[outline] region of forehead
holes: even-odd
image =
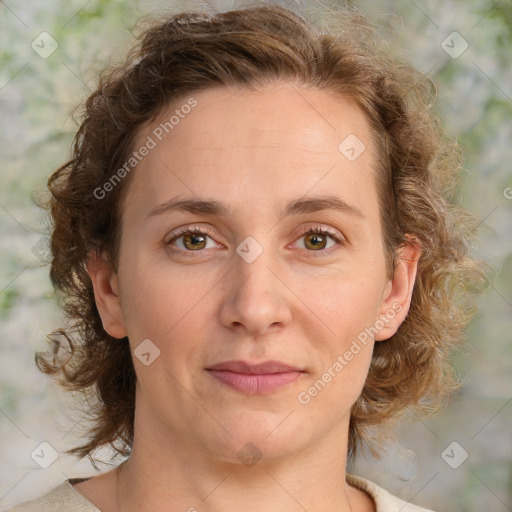
[[[152,135],[160,142],[179,141],[183,139],[197,147],[206,147],[215,148],[214,142],[220,142],[227,135],[233,143],[241,139],[246,141],[247,136],[253,136],[255,142],[266,142],[268,146],[286,142],[298,144],[305,150],[320,153],[324,152],[328,143],[331,149],[336,150],[341,136],[350,133],[357,134],[362,139],[367,139],[370,134],[368,121],[365,114],[351,98],[330,91],[314,89],[280,82],[255,90],[233,87],[216,86],[175,99],[166,107],[161,110],[156,120],[139,130],[138,139],[139,143],[146,135]],[[188,138],[192,130],[196,136],[193,141]],[[372,140],[365,140],[368,146],[372,144]],[[270,136],[277,137],[275,141],[269,140]]]
[[[136,149],[151,139],[154,146],[137,166],[131,187],[136,189],[138,208],[146,213],[157,204],[180,194],[204,196],[205,186],[209,194],[224,197],[227,202],[243,207],[249,196],[262,195],[266,197],[274,196],[276,202],[283,193],[294,198],[314,190],[315,194],[336,190],[361,204],[374,188],[375,149],[369,124],[365,115],[353,101],[329,92],[280,83],[256,91],[225,87],[210,88],[176,100],[160,112],[156,120],[139,130],[135,145]]]

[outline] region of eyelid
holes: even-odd
[[[188,233],[203,233],[213,238],[213,233],[210,229],[206,227],[194,226],[187,225],[174,231],[169,234],[169,237],[166,237],[165,243],[168,244],[175,239]]]
[[[315,226],[306,225],[308,226],[303,226],[302,231],[302,236],[309,233],[309,232],[313,232],[318,231],[333,237],[333,238],[338,239],[339,242],[346,241],[345,237],[337,230],[326,225],[318,224],[313,225]]]

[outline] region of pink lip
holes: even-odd
[[[232,388],[245,393],[253,395],[267,393],[275,390],[293,382],[299,378],[304,371],[278,361],[269,361],[258,364],[250,364],[243,361],[228,361],[213,366],[207,369],[211,375],[223,383]]]
[[[234,360],[230,361],[226,361],[207,368],[209,370],[224,370],[241,374],[255,375],[276,373],[293,372],[298,372],[303,371],[298,368],[289,365],[279,361],[271,360],[256,364],[252,364],[241,360]]]

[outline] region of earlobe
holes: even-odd
[[[104,329],[111,336],[117,338],[123,338],[127,336],[123,313],[119,295],[118,276],[108,261],[97,251],[90,251],[87,263],[87,270],[93,285],[96,305],[101,317]]]
[[[395,272],[392,280],[388,282],[379,314],[379,318],[384,325],[375,336],[375,341],[383,341],[388,339],[395,334],[399,327],[406,317],[409,311],[414,286],[416,278],[418,262],[421,255],[421,250],[418,239],[410,235],[406,235],[408,240],[399,250]]]

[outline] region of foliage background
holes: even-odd
[[[496,274],[480,305],[479,313],[471,325],[465,354],[455,362],[466,382],[443,413],[426,421],[403,424],[397,431],[397,442],[388,448],[383,460],[364,459],[348,470],[372,480],[402,498],[436,510],[479,511],[485,509],[498,512],[512,510],[512,248],[512,150],[512,4],[510,0],[427,0],[354,0],[350,2],[371,19],[388,42],[391,51],[420,70],[438,85],[437,106],[450,135],[461,145],[465,158],[461,200],[482,222],[477,230],[483,246],[474,250],[490,262]],[[34,351],[46,349],[45,335],[62,323],[45,264],[45,217],[33,202],[33,194],[40,194],[50,173],[67,158],[76,125],[70,115],[74,107],[92,90],[98,71],[113,59],[123,56],[132,38],[130,30],[139,16],[165,9],[180,10],[198,6],[199,2],[132,0],[46,0],[43,4],[9,0],[0,2],[0,127],[1,131],[0,214],[0,507],[8,508],[18,502],[37,497],[69,477],[88,476],[111,468],[107,462],[95,468],[86,460],[78,461],[62,455],[48,469],[41,469],[30,455],[43,440],[60,452],[76,444],[80,436],[80,420],[73,416],[72,396],[64,396],[58,387],[34,367]],[[60,45],[48,59],[42,59],[30,46],[43,30],[49,32]],[[440,455],[454,440],[469,453],[467,460],[456,469],[449,467]],[[455,30],[468,42],[468,48],[459,58],[451,58],[440,45]],[[211,1],[221,11],[246,5],[246,1]],[[328,0],[309,3],[322,14],[322,6],[337,3]],[[107,451],[101,454],[106,461],[111,454]]]

